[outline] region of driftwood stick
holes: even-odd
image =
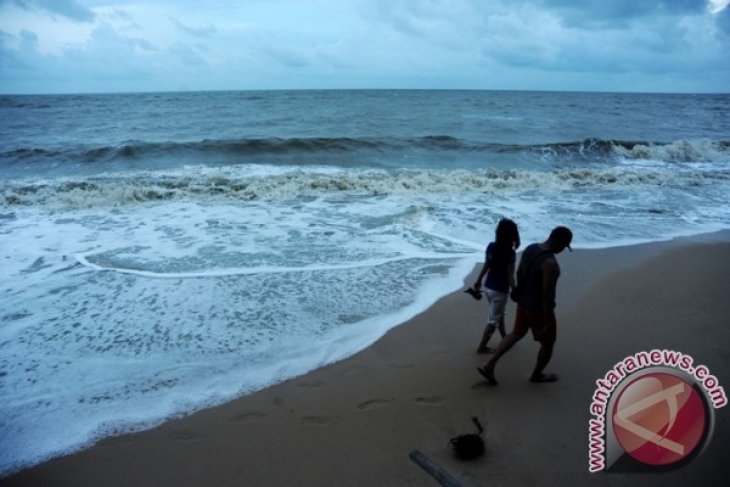
[[[409,454],[410,459],[412,460],[433,477],[442,487],[461,487],[461,484],[449,474],[441,467],[430,459],[417,449],[413,449]]]

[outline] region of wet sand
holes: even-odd
[[[323,486],[414,486],[439,485],[409,458],[409,452],[417,448],[464,485],[652,485],[723,485],[730,476],[726,450],[730,442],[730,406],[715,411],[716,428],[705,452],[683,468],[664,473],[588,472],[588,411],[597,380],[626,355],[655,348],[682,351],[706,366],[730,392],[730,231],[668,242],[559,254],[562,273],[558,286],[558,337],[554,358],[546,371],[558,373],[560,381],[550,384],[528,383],[539,345],[528,336],[501,360],[496,371],[500,384],[490,388],[475,370],[488,356],[474,353],[485,322],[486,303],[459,292],[444,297],[426,311],[393,330],[369,348],[345,360],[215,408],[170,421],[153,430],[107,439],[83,451],[50,461],[1,480],[0,485],[27,486]],[[465,463],[454,458],[448,444],[451,437],[474,430],[470,417],[477,416],[486,426],[487,453],[481,458]],[[514,304],[508,304],[507,331],[514,317]]]

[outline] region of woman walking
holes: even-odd
[[[520,240],[518,228],[514,221],[505,218],[499,221],[495,233],[495,240],[486,247],[484,264],[471,291],[473,293],[480,294],[483,287],[489,303],[489,309],[487,323],[477,350],[478,353],[487,353],[492,351],[487,345],[496,328],[503,339],[506,335],[504,320],[505,309],[510,288],[514,288],[516,284],[514,275],[516,255],[515,251],[520,245]]]

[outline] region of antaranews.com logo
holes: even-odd
[[[652,350],[648,352],[639,352],[620,361],[598,381],[590,407],[591,418],[589,422],[589,472],[596,472],[611,469],[668,469],[680,467],[695,458],[708,444],[714,424],[714,411],[727,405],[727,397],[717,378],[703,365],[694,366],[694,358],[680,352],[665,350]]]

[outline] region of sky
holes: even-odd
[[[101,0],[0,0],[0,94],[131,92],[197,90],[322,89],[476,89],[653,92],[730,92],[730,0],[227,0],[136,0],[112,2]]]

